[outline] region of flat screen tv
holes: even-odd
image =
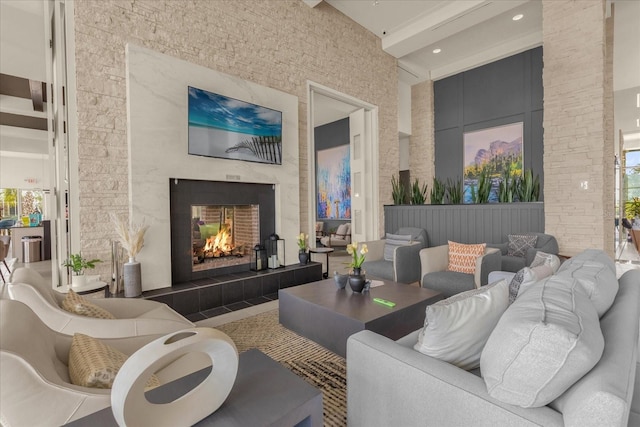
[[[210,92],[188,86],[188,154],[195,155],[280,165],[282,161],[282,112]]]

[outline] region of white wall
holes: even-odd
[[[130,216],[134,222],[141,222],[143,218],[152,224],[145,237],[145,246],[138,257],[142,267],[143,291],[171,286],[169,178],[219,181],[275,184],[276,233],[286,241],[286,260],[288,264],[297,263],[297,248],[295,240],[300,231],[298,110],[298,97],[253,83],[137,46],[127,45],[127,96],[129,163],[129,196]],[[272,165],[188,155],[188,142],[187,85],[277,110],[283,112],[283,165]]]
[[[46,156],[34,155],[30,157],[18,157],[1,155],[0,158],[0,188],[40,189],[49,189],[50,185],[50,159]]]
[[[412,124],[411,119],[411,86],[405,82],[399,81],[398,84],[398,131],[401,136],[407,136],[411,135],[411,128]]]

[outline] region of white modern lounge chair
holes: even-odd
[[[150,425],[160,425],[157,418],[177,405],[192,405],[196,408],[203,407],[205,412],[211,406],[202,396],[200,388],[192,390],[186,400],[182,398],[166,404],[153,405],[144,399],[142,388],[152,373],[160,386],[211,365],[213,358],[235,361],[235,370],[230,381],[232,386],[237,368],[237,351],[228,336],[211,328],[191,328],[169,334],[164,334],[112,339],[97,340],[128,358],[118,371],[113,382],[113,389],[88,387],[72,383],[70,369],[70,355],[73,337],[50,330],[25,304],[11,300],[0,300],[0,411],[0,421],[6,426],[54,426],[63,425],[113,405],[113,397],[119,400],[133,398],[142,417],[146,416]],[[84,348],[73,356],[75,367],[79,363],[83,364],[81,375],[87,371],[105,369],[95,360],[101,361],[110,355],[104,352],[97,355]],[[219,370],[214,365],[206,382],[216,381],[219,389],[223,388],[227,394],[231,387],[228,383],[219,381]],[[220,341],[228,342],[223,355],[220,350]],[[163,419],[169,425],[178,425],[168,417]],[[207,389],[209,401],[214,393]],[[221,365],[228,368],[229,363]],[[181,417],[183,412],[177,411]]]
[[[149,300],[117,298],[91,299],[91,303],[111,313],[116,319],[101,319],[84,316],[68,312],[60,307],[65,295],[55,292],[49,283],[37,272],[28,268],[17,268],[11,275],[8,288],[10,298],[22,302],[31,308],[46,325],[53,330],[68,335],[72,335],[77,332],[97,338],[114,338],[138,336],[152,334],[163,334],[192,327],[195,325],[165,304]]]

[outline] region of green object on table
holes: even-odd
[[[393,307],[397,304],[395,303],[381,298],[375,297],[377,298],[373,298],[373,301],[380,304],[390,307]]]

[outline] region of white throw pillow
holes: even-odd
[[[488,339],[481,356],[480,368],[490,396],[503,402],[527,408],[545,406],[563,393],[597,364],[604,350],[604,340],[596,310],[578,281],[567,277],[552,276],[537,283],[520,295],[504,313]]]
[[[343,224],[339,225],[336,231],[336,236],[333,238],[341,239],[345,239],[346,234],[348,234],[348,224]]]
[[[455,365],[463,369],[470,370],[478,367],[482,350],[491,332],[501,316],[508,306],[508,282],[504,279],[492,284],[458,294],[426,307],[425,325],[419,334],[418,341],[414,348],[419,352]]]

